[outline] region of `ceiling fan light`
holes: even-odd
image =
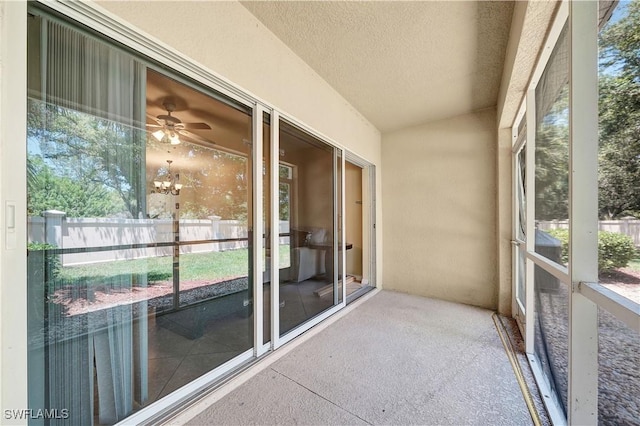
[[[162,130],[158,130],[152,133],[152,134],[158,141],[162,141],[165,135],[165,132]]]
[[[177,145],[181,142],[177,134],[172,134],[170,137],[170,141],[171,145]]]

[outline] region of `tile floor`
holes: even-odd
[[[252,316],[247,316],[242,301],[249,298],[244,291],[234,305],[238,309],[220,317],[211,313],[221,310],[219,306],[220,301],[205,302],[196,308],[200,311],[196,313],[190,311],[153,316],[148,323],[148,351],[149,403],[163,397],[252,347]],[[285,301],[280,310],[281,333],[285,333],[325,310],[333,305],[333,294],[320,297],[313,292],[327,283],[319,280],[308,280],[300,283],[287,283],[280,286],[281,300]],[[265,285],[265,336],[269,335],[269,285]]]

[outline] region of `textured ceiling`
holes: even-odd
[[[506,1],[433,1],[415,2],[393,1],[250,1],[241,3],[380,130],[386,132],[426,122],[454,116],[496,105],[514,4]]]

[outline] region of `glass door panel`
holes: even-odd
[[[297,167],[293,164],[288,164],[281,161],[279,165],[279,183],[278,187],[279,191],[278,197],[279,203],[279,229],[281,236],[280,246],[279,267],[280,274],[287,278],[291,272],[291,258],[292,222],[295,211],[293,204],[294,200],[293,194],[294,184],[294,172],[297,173]]]
[[[271,127],[270,123],[271,117],[266,111],[263,115],[263,161],[263,227],[264,231],[263,240],[263,269],[262,273],[263,291],[263,343],[268,343],[271,339],[271,236],[271,192],[270,188],[271,176]]]
[[[155,335],[180,341],[182,346],[192,348],[179,366],[185,371],[176,371],[172,379],[177,387],[188,383],[253,346],[253,323],[251,319],[253,295],[252,252],[252,188],[252,144],[251,111],[244,107],[216,99],[175,80],[150,70],[147,74],[147,127],[151,134],[147,141],[146,168],[149,215],[154,220],[170,220],[172,224],[171,253],[173,265],[171,307],[155,317]],[[167,130],[167,124],[177,119],[183,121],[177,125],[179,144]],[[173,191],[165,189],[168,181]],[[165,133],[157,137],[158,129]]]
[[[345,270],[346,278],[346,302],[350,303],[366,293],[375,287],[375,201],[375,167],[351,153],[347,152],[344,167],[344,217],[346,252]]]
[[[336,241],[336,246],[338,255],[336,256],[335,263],[337,270],[335,273],[335,281],[336,285],[333,292],[335,304],[340,304],[345,296],[345,287],[347,278],[344,272],[345,262],[345,254],[342,249],[347,247],[343,239],[343,218],[345,214],[343,206],[343,182],[344,178],[343,165],[343,156],[342,151],[335,149],[335,161],[336,179],[334,180],[335,190],[334,189],[335,197],[334,234],[337,236]]]
[[[67,410],[69,424],[114,424],[253,347],[251,244],[252,219],[251,156],[251,110],[215,93],[201,91],[185,80],[174,80],[150,69],[137,58],[63,23],[36,16],[29,18],[29,83],[27,143],[28,175],[28,350],[29,409]]]
[[[280,293],[280,334],[282,335],[336,304],[337,294],[337,267],[336,210],[336,149],[281,119],[280,130],[279,210],[281,217],[281,237]]]

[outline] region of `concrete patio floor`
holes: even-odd
[[[201,400],[172,420],[169,424],[212,425],[259,425],[304,424],[309,425],[386,424],[456,425],[467,424],[490,425],[532,425],[532,419],[489,310],[387,291],[380,291],[354,303],[327,324],[322,324],[270,355],[237,378]]]

